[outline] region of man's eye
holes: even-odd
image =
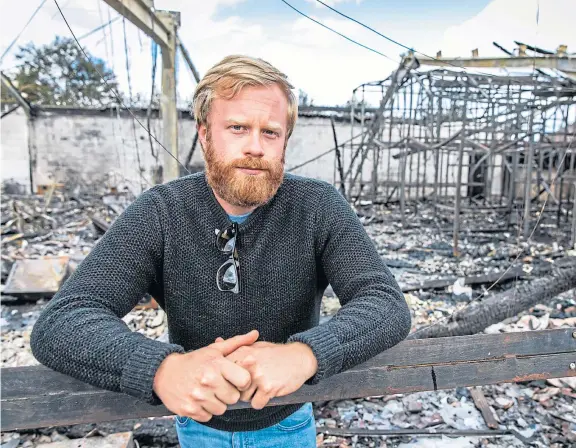
[[[236,131],[241,131],[243,130],[243,126],[241,125],[232,125],[231,128]]]
[[[270,136],[277,136],[278,134],[277,132],[269,130],[266,130],[265,133],[266,133]]]

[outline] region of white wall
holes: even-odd
[[[2,181],[12,178],[22,184],[29,186],[28,132],[30,128],[35,133],[34,144],[32,148],[34,188],[40,185],[50,185],[55,182],[90,189],[92,185],[102,186],[107,189],[112,186],[126,187],[135,192],[153,183],[153,172],[156,162],[152,154],[147,132],[130,117],[119,117],[106,114],[96,115],[49,112],[33,120],[28,128],[26,117],[21,113],[15,112],[2,120]],[[286,158],[286,168],[289,169],[334,147],[333,134],[329,119],[300,117],[289,143]],[[293,173],[333,182],[335,154],[331,153]],[[179,120],[179,160],[183,161],[189,152],[196,132],[194,121],[188,118]],[[350,138],[350,129],[348,123],[335,123],[339,142]],[[162,141],[161,120],[151,119],[152,134]],[[201,146],[198,142],[192,163],[203,165]],[[166,152],[154,141],[153,148],[162,164]],[[137,117],[143,124],[147,125],[145,117]]]
[[[2,181],[8,181],[20,184],[28,190],[30,181],[29,168],[30,164],[28,146],[29,130],[26,116],[23,110],[20,108],[3,118],[0,122],[0,131],[1,173]]]
[[[31,121],[29,127],[24,113],[16,111],[2,120],[1,144],[2,148],[2,180],[13,179],[29,188],[29,154],[28,141],[32,142],[31,148],[34,189],[41,185],[61,183],[72,189],[78,186],[84,190],[107,191],[113,186],[122,191],[125,187],[135,194],[153,185],[153,174],[156,162],[152,154],[148,133],[130,116],[119,116],[114,112],[56,110],[50,109]],[[330,118],[300,116],[288,145],[286,157],[286,171],[334,148],[334,141]],[[301,175],[320,179],[333,183],[340,178],[336,172],[335,153],[332,152],[292,172]],[[405,150],[404,146],[382,151],[379,169],[380,194],[391,192],[391,188],[386,189],[386,182],[398,182],[402,179],[400,159],[391,158],[388,166],[388,154],[393,155]],[[420,153],[420,169],[417,170],[417,154],[406,158],[406,182],[409,181],[410,160],[412,160],[412,182],[416,183],[416,176],[430,184],[434,181],[434,156],[429,150],[424,161],[424,153]],[[190,150],[196,132],[194,120],[184,116],[179,122],[179,158],[183,163]],[[359,124],[351,129],[349,122],[335,122],[339,145],[361,132]],[[444,180],[448,162],[452,165],[449,169],[449,182],[455,183],[457,154],[456,150],[442,159],[442,180]],[[372,158],[371,153],[363,165],[362,182],[371,183]],[[151,132],[162,142],[161,119],[151,119]],[[343,149],[344,171],[348,168],[353,148],[348,145]],[[165,157],[165,151],[154,141],[153,148],[161,166]],[[201,147],[198,143],[192,163],[203,166]],[[392,141],[399,141],[402,137],[396,127],[392,133]],[[465,155],[462,178],[466,180],[468,159]],[[452,196],[456,190],[452,187],[441,191]],[[406,190],[407,196],[416,197],[416,189]],[[148,120],[139,114],[138,119],[146,126]],[[388,140],[388,130],[384,129],[384,141]],[[428,187],[425,194],[432,194],[433,188]],[[461,194],[467,194],[464,186]]]

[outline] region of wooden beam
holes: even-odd
[[[576,369],[571,369],[571,363],[576,362],[576,327],[554,330],[416,340],[406,340],[361,365],[327,379],[314,386],[305,385],[293,394],[273,399],[269,406],[297,403],[355,398],[500,383],[525,381],[576,376]],[[150,406],[125,394],[100,389],[42,366],[5,368],[1,369],[1,431],[19,430],[51,426],[101,422],[137,418],[168,416],[173,414],[163,406]],[[249,403],[238,403],[229,409],[248,408]]]
[[[173,39],[172,32],[166,25],[154,12],[151,8],[153,7],[153,1],[149,0],[104,0],[107,4],[131,22],[151,38],[164,49],[173,46]]]
[[[494,414],[487,401],[480,387],[475,387],[470,389],[470,393],[477,408],[481,413],[487,426],[492,429],[498,429],[499,426]]]
[[[534,57],[522,56],[518,57],[468,58],[431,58],[418,56],[417,59],[423,65],[427,65],[447,67],[454,66],[458,67],[479,68],[542,68],[555,69],[572,74],[576,73],[576,58],[568,57],[546,56]]]
[[[18,90],[12,83],[8,77],[2,72],[0,72],[0,80],[3,88],[9,91],[10,93],[23,109],[25,112],[27,117],[31,119],[32,112],[32,108],[30,104],[21,94]]]
[[[154,0],[103,0],[110,6],[149,36],[161,47],[162,55],[162,93],[160,105],[163,129],[163,144],[166,149],[164,157],[162,180],[166,182],[178,178],[180,173],[178,159],[178,114],[176,100],[176,79],[175,72],[177,43],[178,45],[177,29],[180,24],[180,13],[173,11],[154,11]],[[186,52],[185,57],[188,64],[193,66],[188,54]]]
[[[158,17],[170,28],[169,47],[162,49],[162,92],[160,105],[164,137],[163,142],[168,151],[164,151],[163,176],[163,181],[167,182],[178,178],[180,173],[178,158],[178,114],[176,102],[176,78],[175,74],[176,58],[176,31],[179,21],[179,16],[167,11],[162,11],[157,13]]]
[[[192,72],[193,75],[196,82],[199,83],[201,78],[194,64],[193,63],[191,58],[186,48],[181,41],[179,37],[177,37],[177,44],[180,49],[185,61],[189,67]]]

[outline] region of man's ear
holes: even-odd
[[[206,148],[207,147],[206,143],[207,131],[207,126],[204,124],[200,124],[198,125],[197,126],[197,130],[199,137],[200,142],[202,146],[202,148]]]

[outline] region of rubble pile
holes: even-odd
[[[69,195],[56,190],[42,195],[13,195],[2,194],[1,209],[1,231],[2,255],[1,260],[2,285],[6,282],[13,264],[16,260],[64,255],[81,258],[89,252],[103,232],[93,223],[111,223],[132,199],[126,195],[89,196]]]
[[[495,423],[489,425],[468,388],[315,403],[319,447],[513,447],[530,446],[558,448],[576,445],[576,378],[564,378],[502,385],[482,386],[476,393],[483,393]],[[499,224],[498,217],[487,215],[482,222],[463,215],[462,224],[478,231],[463,232],[456,257],[447,223],[423,209],[404,227],[394,206],[368,214],[364,211],[358,211],[374,244],[403,289],[412,313],[413,330],[438,322],[482,295],[513,288],[564,256],[576,255],[545,221],[529,244],[520,240],[516,231],[495,232],[493,227]],[[112,222],[128,201],[115,195],[107,198],[72,198],[56,192],[49,201],[47,196],[13,196],[2,200],[2,284],[6,281],[12,263],[18,259],[57,255],[87,254],[103,232],[99,224]],[[37,364],[30,351],[29,338],[32,327],[48,298],[34,302],[16,303],[3,296],[1,312],[2,368]],[[568,291],[544,303],[539,304],[514,317],[485,328],[484,333],[531,331],[576,326],[576,296],[574,291]],[[130,329],[155,339],[167,340],[166,314],[155,306],[138,306],[122,319]],[[53,441],[75,434],[70,427],[2,434],[2,445],[32,447],[44,442]],[[470,276],[483,276],[506,271],[512,265],[518,274],[495,286],[493,281],[469,283]],[[341,306],[330,287],[323,301],[321,312],[324,320],[335,314]],[[446,280],[446,286],[417,288],[407,286],[427,283],[433,280]],[[140,446],[169,446],[176,443],[148,439]],[[117,423],[118,432],[132,429]],[[379,431],[383,434],[365,435],[365,430]],[[171,423],[160,419],[150,419],[171,427]]]
[[[444,430],[489,430],[488,426],[475,406],[467,387],[452,390],[388,396],[365,399],[330,402],[317,407],[317,426],[330,428],[379,429],[391,430],[408,429],[432,429],[437,432]],[[520,383],[482,386],[482,390],[498,423],[498,428],[513,431],[528,440],[533,446],[558,448],[572,446],[576,443],[576,378],[563,378]],[[576,295],[574,290],[555,297],[548,305],[540,304],[519,315],[487,328],[485,334],[525,331],[530,331],[576,326]],[[324,446],[348,446],[377,447],[381,446],[422,447],[451,446],[448,441],[443,442],[427,437],[371,437],[343,437],[331,436],[322,438]],[[416,294],[405,294],[417,321],[422,325],[429,324],[463,306],[462,302],[450,300],[444,301],[438,300],[424,301],[419,299]],[[505,447],[526,446],[525,442],[513,435],[497,438],[462,436],[448,440],[458,440],[461,446]],[[326,298],[321,312],[333,314],[340,308],[336,298]]]

